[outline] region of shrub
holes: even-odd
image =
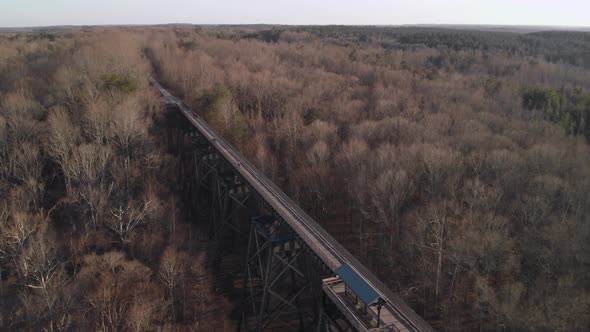
[[[139,85],[132,79],[119,74],[109,74],[101,76],[102,84],[102,88],[106,90],[115,90],[126,93],[130,93],[136,91]]]
[[[304,117],[304,121],[305,125],[309,125],[315,121],[320,120],[322,115],[322,111],[320,109],[316,108],[310,108],[305,112]]]

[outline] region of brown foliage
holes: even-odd
[[[247,115],[254,138],[235,142],[253,160],[273,179],[287,179],[285,188],[319,220],[343,219],[343,207],[352,204],[348,222],[358,228],[358,238],[383,253],[383,259],[368,261],[406,295],[418,288],[426,315],[440,317],[457,328],[466,316],[480,317],[483,330],[501,324],[517,328],[525,326],[534,312],[531,292],[551,293],[565,274],[550,267],[556,257],[564,257],[545,241],[557,236],[539,228],[554,228],[566,221],[588,231],[580,222],[590,203],[579,194],[589,191],[587,165],[589,151],[586,142],[566,137],[557,126],[523,113],[518,90],[525,85],[567,85],[588,86],[588,71],[579,67],[574,78],[570,67],[501,55],[452,53],[459,62],[469,59],[468,66],[450,65],[443,70],[432,69],[432,59],[449,55],[437,49],[395,50],[359,45],[354,48],[337,45],[347,39],[343,36],[332,40],[316,35],[309,36],[290,31],[282,32],[276,44],[242,40],[231,41],[188,30],[184,32],[199,46],[190,50],[162,46],[164,42],[153,42],[152,49],[158,56],[163,78],[189,100],[197,99],[205,91],[218,84],[228,87],[240,112]],[[486,293],[472,310],[462,309],[456,298],[457,294],[477,290]],[[571,279],[588,294],[582,264],[572,263],[570,267],[578,277]],[[503,275],[511,280],[506,283],[493,283]],[[552,271],[547,278],[540,276],[548,269]],[[361,257],[370,258],[361,248]],[[212,122],[221,130],[224,124]],[[255,148],[243,142],[256,142]],[[521,314],[507,314],[513,309]]]
[[[276,43],[241,38],[245,31],[158,27],[135,29],[101,28],[55,34],[55,40],[31,39],[34,35],[0,36],[0,270],[0,293],[18,294],[20,300],[0,305],[0,329],[148,330],[193,328],[214,329],[200,318],[214,298],[207,286],[202,255],[168,245],[173,228],[160,225],[179,216],[175,203],[164,204],[163,198],[175,195],[168,183],[174,178],[174,162],[159,149],[161,138],[151,119],[159,110],[159,98],[146,87],[151,64],[158,75],[243,152],[317,218],[329,226],[334,220],[351,226],[361,247],[356,253],[410,302],[422,304],[423,314],[441,322],[446,330],[460,330],[462,322],[477,322],[479,329],[582,330],[588,325],[588,225],[590,181],[590,151],[584,139],[566,136],[562,128],[522,109],[520,90],[529,86],[589,89],[588,69],[495,52],[456,52],[428,48],[398,49],[372,46],[388,40],[386,35],[372,35],[356,45],[347,35],[327,38],[312,32],[282,30]],[[436,58],[449,62],[437,67]]]

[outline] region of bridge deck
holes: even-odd
[[[318,224],[270,180],[259,171],[230,144],[209,127],[205,121],[199,117],[180,100],[173,96],[156,81],[151,79],[152,85],[157,88],[164,98],[167,105],[176,107],[210,143],[232,166],[248,183],[289,225],[328,267],[334,273],[343,263],[347,263],[363,277],[367,283],[373,287],[386,302],[384,308],[398,319],[395,325],[403,326],[407,331],[432,331],[431,327],[419,316],[398,296],[392,292]]]
[[[366,331],[377,332],[387,332],[391,331],[404,332],[412,331],[407,326],[403,324],[404,320],[397,316],[396,312],[389,306],[383,306],[379,313],[374,306],[365,306],[361,303],[353,300],[350,293],[347,293],[345,283],[338,277],[333,277],[322,280],[322,287],[324,291],[340,309],[344,314],[352,323],[358,331],[362,332]],[[379,324],[376,323],[379,318]]]

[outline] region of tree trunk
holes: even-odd
[[[454,285],[456,277],[456,273],[457,275],[459,265],[457,264],[456,263],[455,268],[452,277],[450,289],[449,294],[449,302],[451,302],[453,297]]]
[[[437,269],[436,273],[435,292],[435,303],[438,303],[439,285],[441,271],[442,261],[442,248],[438,247],[440,248],[437,251]]]

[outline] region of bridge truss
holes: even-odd
[[[201,211],[206,208],[213,213],[207,217],[210,238],[234,245],[243,244],[243,273],[240,329],[247,331],[279,330],[358,331],[431,331],[432,329],[398,297],[394,294],[276,186],[252,165],[190,109],[153,79],[151,84],[163,95],[166,108],[168,146],[178,156],[178,185],[188,203],[187,217],[193,220],[202,219]],[[374,303],[359,303],[354,285],[346,285],[336,271],[346,264],[357,278],[357,286],[371,290],[379,299]]]

